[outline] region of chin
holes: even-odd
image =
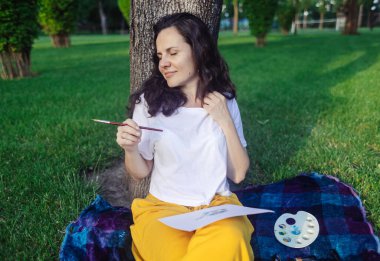
[[[167,81],[167,83],[168,87],[173,88],[178,87],[178,84],[174,83],[176,82],[171,82]]]

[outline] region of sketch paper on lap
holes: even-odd
[[[265,209],[253,208],[235,205],[229,204],[217,206],[195,211],[188,213],[166,217],[158,220],[167,225],[176,229],[187,231],[193,231],[197,229],[222,219],[238,216],[257,214],[268,213],[272,213],[275,211]]]

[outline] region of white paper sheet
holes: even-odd
[[[199,228],[219,220],[231,217],[247,215],[267,213],[272,213],[275,211],[264,209],[252,208],[229,204],[217,206],[195,211],[188,213],[171,216],[159,219],[163,223],[167,225],[176,229],[187,231],[193,231]]]

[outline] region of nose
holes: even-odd
[[[159,65],[161,68],[165,68],[170,66],[170,61],[165,57],[167,56],[162,56],[160,62],[159,61]]]

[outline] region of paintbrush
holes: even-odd
[[[104,120],[92,119],[94,121],[100,123],[113,125],[122,126],[129,126],[128,124],[124,123],[108,121]],[[155,131],[163,132],[162,131],[164,130],[153,128],[141,126],[138,127],[141,129]]]

